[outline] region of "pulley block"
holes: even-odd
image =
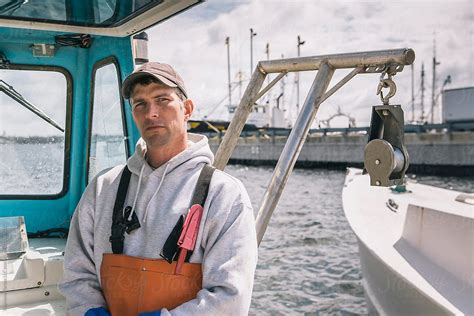
[[[409,158],[404,141],[404,122],[403,111],[400,105],[382,105],[373,107],[368,142],[365,148],[364,155],[364,173],[369,173],[371,186],[385,186],[400,185],[404,183],[404,176],[409,164]]]

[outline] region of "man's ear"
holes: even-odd
[[[184,102],[184,109],[185,119],[186,121],[189,120],[194,110],[194,104],[192,100],[190,99],[186,99]]]

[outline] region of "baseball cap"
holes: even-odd
[[[187,99],[187,94],[184,82],[179,74],[175,71],[173,67],[168,64],[156,62],[149,62],[142,65],[138,68],[125,79],[122,86],[122,94],[125,99],[130,99],[131,89],[138,79],[145,77],[151,76],[159,80],[160,82],[169,87],[175,87],[179,89],[184,95]]]

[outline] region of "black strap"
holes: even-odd
[[[215,168],[209,165],[205,165],[201,171],[200,175],[197,182],[191,202],[191,206],[195,204],[199,204],[203,207],[208,194],[211,179],[214,172]],[[177,223],[167,239],[160,254],[160,256],[166,260],[170,263],[178,258],[178,247],[177,243],[179,238],[180,237],[184,222],[184,217],[185,216],[181,215]],[[189,262],[189,259],[193,252],[188,250],[185,262]]]
[[[130,180],[131,172],[126,165],[121,176],[114,206],[111,231],[111,235],[109,239],[111,243],[112,251],[115,254],[122,254],[124,246],[125,232],[128,227],[125,220],[123,212],[126,197]],[[191,205],[198,204],[203,207],[208,194],[210,181],[215,170],[215,168],[209,165],[205,165],[202,170],[198,179],[192,200]],[[166,260],[171,261],[175,259],[178,248],[177,244],[183,224],[183,219],[181,217],[181,225],[177,224],[168,238],[165,244],[161,254]],[[188,251],[187,262],[193,251]],[[166,259],[163,255],[166,248]]]
[[[131,175],[131,173],[127,166],[124,167],[120,180],[113,211],[112,223],[110,240],[112,248],[113,254],[119,254],[123,253],[124,241],[124,234],[127,228],[125,224],[123,215],[123,211],[125,200],[127,193]]]
[[[193,197],[191,202],[191,206],[195,204],[199,204],[203,207],[208,194],[210,182],[213,174],[215,170],[215,168],[211,166],[206,164],[201,171],[200,175],[197,182]]]
[[[185,219],[185,215],[183,213],[179,218],[173,229],[167,239],[161,251],[160,256],[171,264],[173,260],[177,260],[177,252],[178,248],[177,243],[181,234]]]

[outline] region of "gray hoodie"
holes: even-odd
[[[163,308],[160,315],[247,315],[249,309],[257,258],[257,245],[253,210],[246,191],[241,182],[217,169],[212,178],[196,243],[196,247],[189,262],[202,263],[203,275],[203,288],[193,300],[189,301],[170,311]],[[125,205],[133,206],[142,227],[129,234],[125,234],[124,254],[150,258],[160,258],[159,254],[166,240],[181,214],[187,213],[199,174],[204,164],[212,164],[213,156],[206,137],[200,135],[188,134],[189,141],[188,148],[157,169],[152,169],[145,160],[146,144],[141,138],[137,144],[136,153],[126,162],[132,174]],[[87,187],[76,209],[71,222],[64,260],[64,276],[59,285],[60,292],[67,298],[68,314],[83,316],[88,309],[106,305],[100,286],[100,270],[103,253],[112,253],[109,241],[113,209],[121,173],[124,166],[118,166],[105,173],[97,176]]]

